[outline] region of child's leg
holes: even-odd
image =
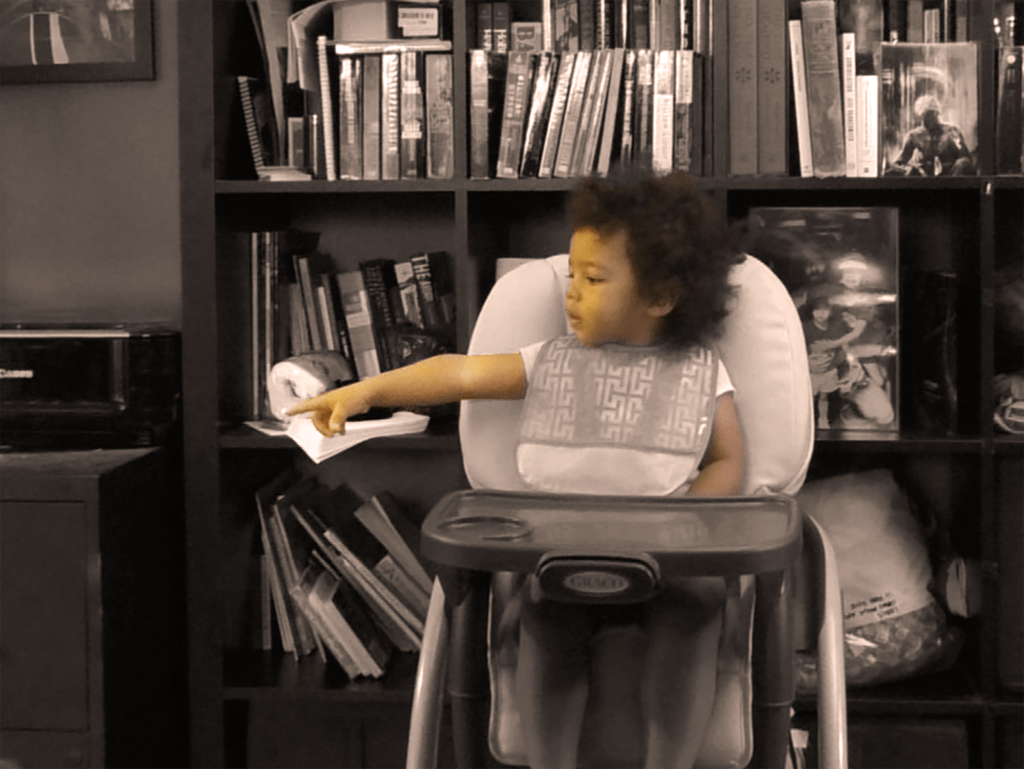
[[[529,763],[536,769],[576,769],[579,738],[589,690],[590,660],[590,640],[593,634],[593,621],[587,606],[541,600],[531,577],[523,589],[519,655],[517,670],[517,697]]]
[[[724,579],[718,578],[692,578],[670,587],[649,604],[645,617],[648,646],[643,686],[644,713],[647,732],[646,766],[652,769],[667,769],[671,767],[692,767],[701,746],[713,707],[716,684],[718,651],[725,591]]]

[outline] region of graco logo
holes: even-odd
[[[0,379],[30,379],[34,378],[34,371],[29,369],[20,370],[16,369],[6,369],[0,368]]]
[[[563,581],[564,587],[577,593],[598,596],[608,596],[626,592],[631,586],[630,580],[618,574],[596,571],[584,571],[568,575]]]

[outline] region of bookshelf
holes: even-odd
[[[248,256],[245,231],[290,226],[322,232],[321,248],[346,266],[364,258],[399,258],[420,250],[442,250],[451,254],[456,282],[457,346],[464,351],[475,315],[493,280],[498,257],[541,256],[564,251],[569,235],[563,210],[575,179],[468,179],[467,68],[453,67],[455,177],[445,180],[260,182],[217,171],[236,148],[226,146],[223,129],[229,102],[223,85],[252,54],[240,31],[250,24],[244,2],[193,0],[178,9],[181,171],[186,541],[188,556],[191,763],[195,766],[392,766],[402,763],[415,659],[402,657],[381,680],[351,683],[335,668],[295,663],[280,654],[249,651],[248,618],[255,518],[251,493],[288,465],[317,475],[327,484],[356,481],[359,492],[390,491],[413,518],[422,517],[443,493],[466,484],[451,422],[417,436],[374,440],[315,468],[285,439],[264,436],[242,425],[248,405]],[[788,176],[703,175],[698,183],[735,219],[760,206],[898,206],[902,265],[955,271],[958,275],[957,326],[958,428],[953,434],[940,434],[907,420],[899,434],[819,435],[811,475],[886,467],[951,535],[959,553],[981,564],[983,605],[981,615],[962,622],[967,640],[952,670],[881,687],[849,692],[853,765],[875,766],[877,745],[909,745],[909,754],[892,753],[891,762],[915,760],[920,765],[1020,766],[1024,706],[1020,662],[1021,479],[1024,475],[1024,441],[993,429],[993,374],[1008,369],[995,332],[997,275],[1024,258],[1024,177],[995,175],[992,146],[980,142],[978,176],[930,178],[800,178],[792,138]],[[979,80],[979,136],[992,136],[995,98],[995,45],[987,38],[979,41]],[[477,8],[473,0],[451,0],[453,61],[465,61]],[[705,118],[709,132],[721,118],[728,81],[711,58]],[[515,0],[514,18],[537,20],[537,0]],[[714,168],[729,168],[720,143],[715,145]],[[811,703],[799,701],[798,720],[813,719]],[[970,4],[980,19],[993,4],[985,0]]]

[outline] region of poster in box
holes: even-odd
[[[801,316],[810,364],[816,423],[820,430],[895,432],[899,429],[898,344],[898,209],[887,207],[767,207],[750,209],[751,252],[767,263],[787,286]]]

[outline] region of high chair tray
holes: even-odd
[[[801,544],[800,512],[793,498],[782,496],[712,498],[677,498],[578,496],[472,490],[450,493],[437,503],[422,526],[421,554],[439,564],[468,570],[533,572],[542,556],[553,553],[618,556],[642,553],[655,559],[663,571],[683,576],[753,574],[778,571],[797,559]]]

